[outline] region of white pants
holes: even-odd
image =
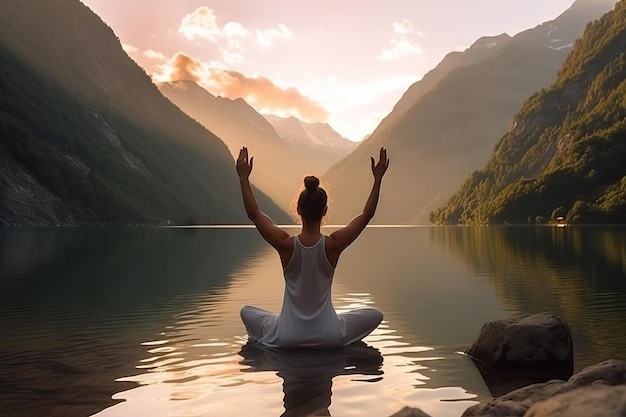
[[[374,308],[368,307],[337,314],[337,318],[341,329],[341,337],[337,340],[332,341],[324,340],[324,335],[320,333],[318,347],[334,347],[345,346],[361,340],[373,331],[381,322],[383,318],[382,312]],[[253,306],[244,306],[240,312],[242,320],[246,328],[248,335],[250,341],[263,343],[264,337],[277,326],[280,319],[278,314]],[[276,347],[281,347],[280,340],[276,340],[271,343]],[[311,347],[310,340],[306,346]],[[298,331],[305,331],[308,329],[301,329]],[[289,345],[289,347],[298,347]]]

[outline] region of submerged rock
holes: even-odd
[[[548,313],[515,316],[507,319],[490,322],[483,326],[477,339],[466,354],[485,365],[490,367],[506,369],[510,368],[539,369],[565,369],[573,367],[573,345],[571,331],[568,324],[564,322],[558,317]]]
[[[406,406],[391,416],[389,417],[429,417],[431,416],[425,413],[421,410],[420,409]]]

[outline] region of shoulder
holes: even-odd
[[[342,245],[335,239],[331,236],[324,236],[324,251],[327,259],[331,266],[335,268],[338,262],[340,256],[342,252],[345,247]]]
[[[279,244],[277,245],[277,249],[293,249],[297,236],[295,235],[289,235],[284,238],[284,239],[280,240]]]
[[[329,248],[333,248],[338,246],[338,242],[332,234],[329,235],[323,235],[324,243],[324,244],[327,249]]]
[[[275,247],[279,255],[283,269],[289,264],[293,253],[294,252],[296,236],[290,236],[285,239],[278,245]]]

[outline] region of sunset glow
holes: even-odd
[[[273,0],[262,4],[248,0],[224,2],[191,1],[155,3],[144,0],[82,0],[108,24],[120,39],[125,51],[157,82],[190,79],[205,87],[211,94],[234,98],[242,97],[259,111],[294,116],[309,122],[327,122],[348,139],[359,140],[371,132],[390,111],[408,87],[437,65],[448,52],[465,49],[482,36],[494,36],[506,32],[511,36],[555,18],[572,4],[573,0],[495,0],[473,1],[457,0],[435,3],[420,0],[412,2],[375,0],[366,4],[323,0],[313,3],[292,2]]]

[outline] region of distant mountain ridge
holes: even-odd
[[[626,223],[626,70],[626,1],[620,1],[611,12],[589,25],[559,71],[558,77],[552,85],[530,97],[514,118],[511,127],[498,144],[484,168],[473,172],[445,206],[433,212],[432,221],[441,224],[536,223],[555,222],[560,216],[570,223]]]
[[[149,78],[124,52],[115,34],[90,10],[77,0],[21,0],[17,2],[4,2],[0,14],[0,53],[2,57],[0,82],[0,224],[19,225],[64,224],[159,224],[236,223],[248,222],[241,200],[233,159],[225,145],[217,137],[186,115],[161,95]],[[288,216],[260,192],[259,198],[277,219],[287,221]]]
[[[483,165],[491,153],[496,142],[508,129],[513,116],[528,96],[553,82],[559,68],[571,49],[567,46],[581,36],[586,25],[613,7],[615,0],[579,0],[554,20],[520,33],[511,38],[505,35],[481,39],[465,52],[450,54],[438,67],[409,89],[401,101],[367,140],[346,158],[332,168],[324,177],[336,196],[329,215],[330,222],[346,222],[359,208],[359,197],[367,194],[370,185],[368,160],[370,155],[376,155],[379,147],[387,146],[392,161],[375,221],[379,223],[408,223],[429,224],[429,212],[445,203],[452,193],[472,171]]]
[[[317,167],[320,175],[351,152],[358,146],[357,142],[350,141],[342,136],[337,132],[327,123],[310,123],[304,122],[292,116],[285,118],[273,115],[266,114],[264,116],[272,125],[278,134],[294,151],[308,155],[317,162]]]

